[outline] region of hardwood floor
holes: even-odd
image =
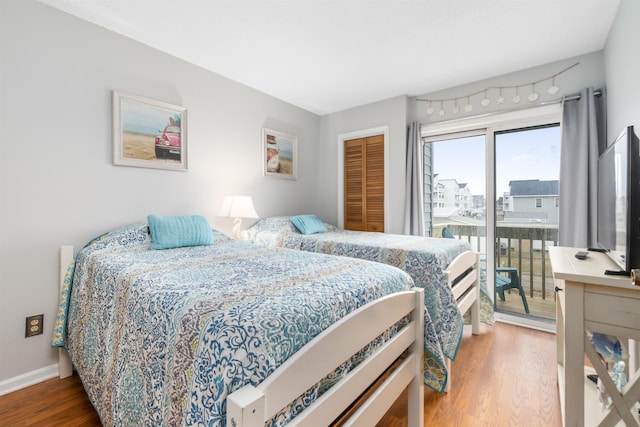
[[[471,336],[470,328],[465,327],[463,341],[453,366],[451,392],[440,394],[425,388],[425,426],[446,427],[500,427],[504,426],[551,427],[562,426],[557,379],[557,371],[555,335],[497,322],[491,327],[482,325],[480,336]],[[401,397],[379,423],[377,427],[395,427],[406,426],[406,398]]]
[[[456,360],[453,364],[452,391],[444,395],[425,389],[425,426],[461,427],[504,426],[550,427],[561,426],[561,419],[556,378],[556,354],[555,335],[497,322],[493,327],[483,325],[479,336],[471,336],[470,329],[466,328],[461,346]],[[88,400],[79,378],[75,375],[63,380],[53,379],[4,396],[0,396],[0,426],[6,427],[23,426],[101,426],[99,418]],[[401,396],[377,427],[395,427],[406,426],[406,396]]]
[[[62,380],[56,378],[38,384],[0,397],[0,426],[5,427],[29,426],[58,427],[96,427],[101,426],[100,420],[85,392],[82,384],[78,376],[74,374],[73,376]]]

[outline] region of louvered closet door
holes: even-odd
[[[365,151],[366,151],[365,162],[365,230],[372,231],[384,232],[384,139],[383,135],[379,135],[372,137],[366,138]]]
[[[344,202],[345,222],[344,229],[363,231],[365,226],[364,217],[364,189],[363,185],[364,167],[364,139],[358,139],[345,141],[344,146],[345,165],[344,178],[345,176],[344,191],[345,198]]]
[[[345,165],[344,175],[345,179],[345,198],[344,202],[345,222],[345,229],[364,231],[384,232],[384,139],[383,135],[345,141],[344,147]]]

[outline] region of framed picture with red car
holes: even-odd
[[[113,165],[186,171],[187,165],[186,108],[132,94],[126,94],[113,90]]]

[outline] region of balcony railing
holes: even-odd
[[[543,300],[548,297],[553,298],[554,292],[553,282],[548,253],[548,246],[558,246],[558,226],[550,224],[515,224],[498,223],[496,227],[496,266],[517,268],[520,274],[522,284],[529,296],[533,298],[538,291]],[[433,236],[440,236],[442,227],[446,226],[453,234],[464,240],[468,240],[475,249],[482,248],[486,239],[486,227],[474,225],[450,224],[439,224],[434,227]]]

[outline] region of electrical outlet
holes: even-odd
[[[38,315],[30,316],[26,318],[25,338],[41,334],[43,333],[43,321],[44,315],[40,314]]]

